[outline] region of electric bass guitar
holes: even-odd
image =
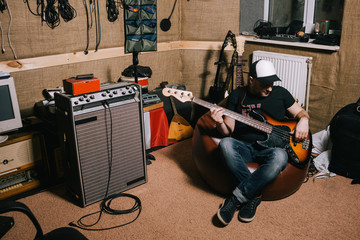
[[[245,124],[263,132],[267,135],[266,140],[256,142],[260,145],[266,148],[277,147],[285,149],[289,157],[289,162],[298,167],[304,167],[308,162],[310,158],[312,146],[312,141],[310,131],[306,138],[300,142],[294,141],[291,132],[298,122],[290,120],[281,122],[273,119],[269,116],[262,114],[262,120],[255,119],[224,108],[224,115],[225,115]],[[189,101],[193,102],[209,109],[215,107],[220,107],[216,105],[197,98],[195,98],[191,92],[169,88],[164,88],[162,92],[164,96],[168,97],[173,96],[183,103]]]

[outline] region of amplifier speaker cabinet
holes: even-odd
[[[55,93],[56,114],[63,155],[63,167],[65,180],[70,191],[80,206],[84,207],[99,201],[110,195],[119,193],[147,182],[143,114],[142,96],[140,84],[119,83],[103,84],[100,91],[76,96],[62,93]]]

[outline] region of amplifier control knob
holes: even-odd
[[[79,101],[84,101],[84,99],[85,98],[81,97],[80,96]]]
[[[93,95],[90,96],[91,99],[95,99],[95,96]]]
[[[104,92],[100,95],[104,97],[106,96],[106,93]]]

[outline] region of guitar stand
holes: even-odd
[[[137,65],[139,64],[138,57],[138,52],[133,52],[133,61],[134,73],[135,83],[138,84],[138,80],[137,69]]]
[[[238,55],[237,48],[237,44],[235,35],[229,30],[222,45],[220,53],[219,60],[213,64],[217,65],[217,69],[213,85],[210,89],[209,93],[210,101],[214,103],[217,103],[224,99],[226,94],[231,92],[233,88],[234,68],[236,66],[243,66],[245,61],[241,60]],[[230,42],[233,47],[234,51],[232,55],[230,63],[223,60],[223,54],[225,49],[229,43]],[[220,82],[219,79],[221,65],[226,65],[224,64],[229,64],[229,70],[227,74],[225,82]],[[240,83],[236,85],[241,85]]]

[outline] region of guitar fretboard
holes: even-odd
[[[272,132],[272,126],[263,122],[257,120],[246,116],[235,112],[224,108],[224,115],[225,115],[245,124],[252,127],[269,134]],[[197,104],[207,108],[210,109],[216,105],[213,104],[198,98],[193,97],[192,101]]]

